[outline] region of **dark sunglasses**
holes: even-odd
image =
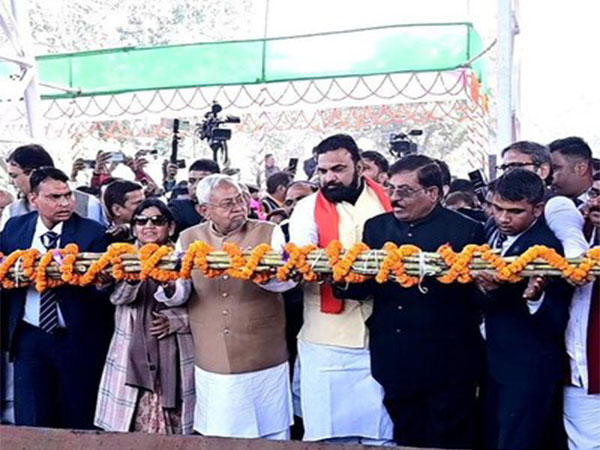
[[[163,215],[157,215],[149,217],[141,215],[134,217],[133,221],[134,225],[141,226],[146,226],[150,220],[152,225],[157,226],[162,226],[168,223],[167,218]]]

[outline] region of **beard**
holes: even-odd
[[[350,185],[346,186],[344,184],[336,182],[329,183],[321,187],[321,191],[324,197],[329,201],[333,203],[339,203],[345,201],[353,203],[359,194],[360,188],[359,176],[356,170],[353,179]]]

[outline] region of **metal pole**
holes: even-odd
[[[17,33],[23,52],[22,57],[31,61],[33,66],[25,69],[31,71],[33,75],[24,92],[24,97],[27,114],[27,118],[31,137],[37,140],[44,138],[43,124],[43,120],[41,112],[41,100],[38,89],[37,74],[37,70],[35,64],[35,58],[33,54],[30,37],[30,31],[27,0],[11,0],[11,6],[17,29]]]
[[[510,144],[513,140],[514,136],[513,107],[513,42],[514,28],[512,6],[511,0],[497,0],[498,11],[497,16],[498,63],[497,78],[497,141],[498,151]]]

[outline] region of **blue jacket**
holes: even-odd
[[[89,349],[90,358],[105,353],[113,331],[114,323],[113,315],[114,311],[108,299],[108,293],[99,291],[94,287],[86,287],[61,286],[56,289],[60,309],[70,333],[80,345],[86,345]],[[104,252],[107,247],[105,228],[97,222],[83,218],[74,213],[70,219],[64,223],[60,241],[61,248],[70,243],[78,244],[80,252]],[[7,344],[12,359],[14,359],[15,342],[18,337],[18,332],[24,313],[27,288],[4,290],[2,294],[2,315],[3,345]],[[0,251],[7,255],[16,250],[30,248],[39,214],[35,211],[27,214],[11,218],[6,224],[0,236]]]

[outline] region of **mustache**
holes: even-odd
[[[588,212],[600,212],[600,206],[593,206],[588,209]]]

